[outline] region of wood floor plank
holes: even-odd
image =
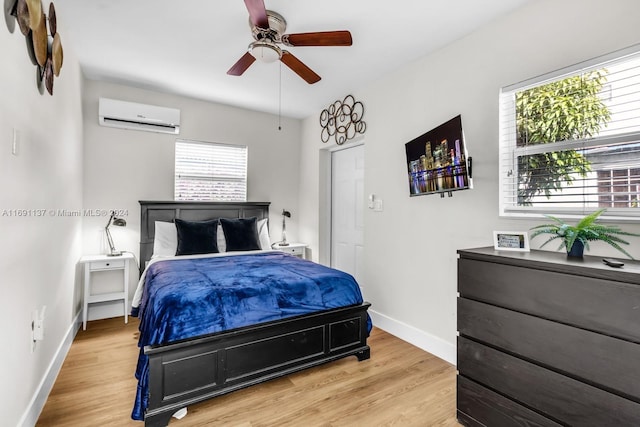
[[[231,426],[238,427],[296,427],[302,425],[312,427],[358,426],[457,426],[455,404],[455,367],[375,327],[370,337],[371,359],[360,362],[353,356],[241,390],[189,407],[187,416],[180,420],[172,419],[169,427]],[[121,318],[89,322],[87,331],[80,331],[74,341],[37,424],[41,427],[111,426],[118,427],[142,427],[142,423],[129,419],[137,383],[133,375],[137,359],[137,318],[124,325]]]

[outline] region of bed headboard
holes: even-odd
[[[155,221],[171,222],[176,218],[193,221],[197,221],[221,218],[248,218],[255,217],[259,219],[268,218],[270,202],[209,202],[179,201],[139,201],[141,208],[140,235],[140,275],[144,270],[147,262],[152,256],[155,231]]]

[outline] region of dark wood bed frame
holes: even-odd
[[[367,343],[367,310],[370,304],[366,302],[360,305],[330,310],[246,327],[159,346],[147,346],[144,350],[149,358],[149,402],[145,417],[145,426],[167,426],[174,413],[180,409],[214,397],[327,362],[354,355],[361,361],[370,358],[370,349]],[[268,218],[269,202],[233,202],[229,203],[213,202],[140,201],[141,209],[140,259],[141,273],[152,254],[155,231],[155,221],[171,221],[177,218],[188,220],[204,220],[218,218]]]

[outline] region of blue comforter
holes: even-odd
[[[143,352],[144,346],[161,344],[308,313],[363,303],[359,287],[353,277],[346,273],[279,252],[267,252],[230,256],[168,260],[155,262],[147,269],[140,306],[131,313],[140,317],[139,357],[136,375],[138,386],[135,404],[132,414],[132,419],[143,420],[148,401],[148,361]]]

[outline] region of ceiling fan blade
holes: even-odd
[[[259,28],[265,29],[269,29],[269,23],[266,11],[266,8],[264,4],[264,0],[244,0],[250,16],[250,22],[255,26]]]
[[[340,31],[314,32],[307,33],[287,34],[282,36],[282,42],[290,46],[352,46],[352,41],[351,32],[344,30]]]
[[[284,64],[297,74],[308,83],[313,84],[321,80],[321,77],[308,67],[292,54],[287,51],[282,51],[282,55],[281,60]]]
[[[255,61],[255,57],[248,52],[246,52],[227,72],[228,75],[241,76]]]

